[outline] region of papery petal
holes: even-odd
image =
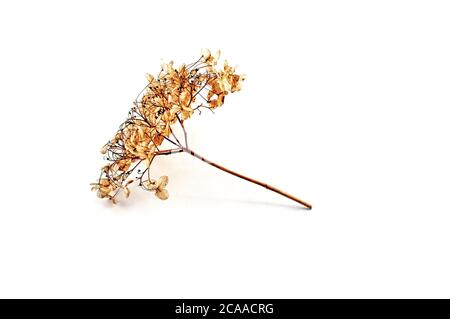
[[[146,189],[150,191],[153,191],[157,189],[159,185],[155,180],[151,179],[152,180],[147,180],[142,182],[142,186]]]
[[[125,186],[123,189],[124,189],[124,191],[126,198],[128,198],[130,194],[130,192],[129,188]]]
[[[103,146],[100,151],[101,154],[106,154],[108,149],[108,144],[107,144]]]
[[[161,176],[159,180],[159,188],[162,189],[160,188],[165,188],[168,184],[169,178],[168,180],[168,176]]]
[[[208,60],[211,56],[211,53],[209,49],[202,49],[202,56],[204,60]]]
[[[164,200],[168,199],[169,195],[168,191],[165,189],[160,190],[156,191],[155,195],[159,198],[159,199]]]

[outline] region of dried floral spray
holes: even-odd
[[[134,105],[129,112],[126,121],[122,123],[113,138],[101,148],[101,152],[109,163],[103,167],[98,181],[91,184],[98,197],[108,199],[116,204],[118,192],[123,191],[126,197],[130,195],[129,185],[135,181],[145,190],[154,191],[156,196],[164,201],[169,195],[166,189],[168,182],[168,176],[162,176],[156,180],[151,178],[150,172],[151,165],[155,157],[163,155],[185,152],[223,171],[266,188],[297,202],[310,209],[311,205],[274,187],[230,170],[206,159],[189,148],[184,122],[196,112],[200,114],[203,109],[213,111],[224,103],[225,97],[229,94],[240,90],[244,76],[235,73],[235,68],[228,65],[226,60],[220,69],[217,64],[220,52],[214,55],[208,50],[204,50],[198,60],[190,64],[174,67],[173,62],[163,64],[160,72],[157,77],[147,76],[148,83],[135,100]],[[183,142],[176,136],[172,128],[175,124],[181,126],[184,136]],[[171,148],[162,147],[163,144],[172,144]]]

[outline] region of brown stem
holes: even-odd
[[[275,192],[296,202],[304,206],[309,209],[313,208],[310,204],[281,190],[267,184],[243,175],[226,168],[220,165],[210,161],[189,149],[182,146],[183,151],[209,164],[210,165],[215,167],[221,170],[238,177],[253,183],[263,187],[271,191]]]
[[[180,148],[176,148],[178,149],[174,149],[162,150],[158,151],[154,154],[159,155],[168,155],[176,153],[184,152],[184,150]]]

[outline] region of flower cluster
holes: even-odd
[[[175,68],[172,62],[163,65],[157,77],[147,75],[148,84],[139,95],[129,113],[125,122],[120,125],[119,129],[110,141],[103,146],[101,150],[109,163],[102,168],[100,176],[97,182],[91,184],[93,189],[100,198],[106,198],[116,202],[117,194],[122,190],[127,198],[130,193],[128,186],[136,179],[142,188],[154,192],[159,199],[168,199],[168,193],[165,188],[168,182],[168,176],[163,176],[157,181],[150,178],[150,167],[154,157],[181,151],[187,147],[186,132],[184,128],[184,121],[192,116],[194,112],[201,113],[201,109],[207,109],[212,110],[224,104],[226,95],[240,90],[244,77],[235,73],[235,69],[225,61],[222,67],[218,66],[219,53],[212,55],[209,50],[205,50],[197,61],[187,65],[183,64]],[[185,143],[184,147],[171,128],[177,123],[182,127],[185,135]],[[175,145],[176,149],[162,149],[163,141]],[[134,171],[136,176],[132,176]]]

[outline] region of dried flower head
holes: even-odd
[[[100,198],[106,198],[116,202],[118,192],[123,191],[127,198],[130,193],[128,186],[136,179],[141,187],[146,190],[155,191],[155,195],[161,199],[168,199],[168,192],[165,188],[168,183],[168,176],[162,176],[157,181],[151,179],[150,172],[151,163],[156,156],[180,152],[187,150],[187,137],[184,128],[184,121],[192,116],[196,111],[200,114],[202,109],[213,110],[224,104],[225,97],[229,94],[240,90],[244,77],[235,73],[235,69],[226,62],[220,68],[218,64],[219,52],[213,55],[209,50],[204,50],[200,58],[196,61],[187,65],[183,64],[175,68],[173,62],[162,64],[160,73],[156,76],[147,75],[148,84],[139,95],[129,113],[126,121],[122,123],[113,138],[101,148],[101,152],[109,163],[103,167],[98,181],[90,185]],[[177,123],[182,127],[185,135],[185,146],[181,143],[174,133],[173,128]],[[171,149],[163,148],[163,143],[176,145]]]
[[[103,167],[98,181],[92,184],[92,190],[97,192],[98,197],[110,199],[115,204],[117,200],[117,196],[122,190],[127,198],[130,193],[128,186],[137,178],[140,187],[146,190],[155,192],[156,197],[165,200],[170,196],[166,188],[168,181],[168,176],[162,176],[156,180],[151,178],[151,164],[156,156],[185,152],[225,172],[263,187],[297,202],[310,209],[311,205],[274,187],[230,170],[201,156],[188,147],[187,133],[183,122],[196,112],[200,114],[202,109],[208,109],[212,111],[223,104],[227,95],[240,90],[244,77],[235,73],[235,68],[228,65],[226,60],[222,67],[218,67],[219,52],[213,55],[209,50],[204,50],[200,58],[196,61],[187,65],[183,64],[175,68],[172,62],[162,65],[161,70],[157,77],[151,75],[147,76],[148,83],[135,100],[134,105],[131,109],[125,122],[120,125],[119,129],[110,141],[103,146],[100,151],[109,163]],[[179,125],[182,129],[184,137],[184,143],[179,140],[174,132],[174,125]],[[163,147],[163,143],[175,146],[171,148]]]

